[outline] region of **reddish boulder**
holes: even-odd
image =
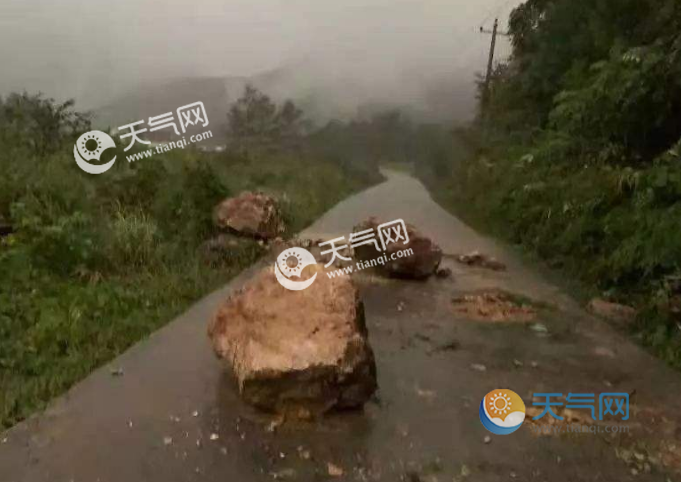
[[[278,237],[285,229],[281,214],[275,200],[264,193],[244,192],[236,196],[223,201],[214,209],[214,222],[218,227],[231,230],[243,235],[266,239]]]
[[[407,236],[396,242],[386,243],[384,252],[380,238],[379,227],[383,224],[375,218],[371,218],[354,228],[354,232],[357,233],[371,229],[376,234],[377,244],[382,248],[379,252],[374,244],[366,244],[354,247],[354,253],[356,258],[375,267],[381,272],[392,277],[415,279],[425,279],[436,273],[442,260],[442,251],[439,246],[412,225],[406,224]],[[403,229],[397,226],[392,229]],[[408,241],[404,242],[407,237]]]
[[[303,270],[303,276],[317,274],[315,282],[303,291],[289,291],[279,284],[271,267],[261,271],[249,284],[229,298],[219,309],[210,324],[208,332],[217,356],[226,360],[237,381],[240,392],[245,401],[260,408],[281,413],[322,413],[334,408],[361,407],[376,390],[376,368],[373,352],[369,344],[362,303],[350,276],[330,279],[324,274],[322,265],[313,265]]]

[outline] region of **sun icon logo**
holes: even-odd
[[[283,261],[279,264],[282,271],[287,277],[296,276],[300,277],[303,267],[303,259],[302,254],[298,252],[293,250],[289,250],[282,255]]]
[[[497,389],[485,395],[480,404],[479,413],[480,419],[484,427],[493,433],[503,435],[512,433],[518,429],[522,424],[525,418],[525,404],[518,394],[508,389]]]
[[[115,148],[115,144],[112,138],[107,133],[100,131],[90,131],[83,134],[78,138],[74,147],[74,158],[78,166],[84,171],[91,174],[100,174],[110,169],[116,160],[115,156],[109,161],[104,164],[92,164],[87,161],[99,161],[104,151],[110,148]]]
[[[311,265],[316,265],[316,261],[313,255],[304,248],[294,247],[283,251],[277,258],[274,264],[274,274],[281,285],[288,290],[296,291],[300,291],[310,286],[314,282],[317,277],[317,273],[307,280],[293,281],[290,277],[296,277],[300,278],[304,268]]]
[[[79,142],[82,149],[90,153],[91,155],[99,157],[99,155],[102,149],[102,146],[97,136],[96,137],[93,133],[89,133],[82,137]]]
[[[510,397],[500,392],[493,396],[489,402],[490,410],[499,415],[505,415],[510,410],[512,403]]]

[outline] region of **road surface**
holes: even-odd
[[[448,255],[477,250],[506,262],[508,271],[498,272],[460,265],[447,255],[443,265],[452,269],[453,277],[419,282],[387,280],[364,271],[356,276],[365,304],[370,339],[376,355],[380,391],[363,411],[335,414],[318,423],[281,425],[244,405],[209,346],[205,326],[220,301],[249,278],[257,266],[242,274],[225,288],[207,297],[174,321],[74,387],[46,411],[0,435],[0,482],[125,482],[305,480],[430,481],[474,480],[575,481],[678,480],[675,471],[681,462],[679,376],[615,330],[585,313],[576,302],[503,247],[475,232],[435,204],[419,182],[405,174],[390,173],[386,182],[339,203],[301,236],[326,239],[351,233],[354,225],[371,215],[387,220],[403,218],[434,238]],[[520,430],[503,437],[487,432],[478,419],[479,402],[486,393],[497,388],[511,388],[529,404],[538,392],[583,393],[624,392],[631,394],[629,421],[617,423],[630,432],[536,435],[528,418]],[[452,297],[474,290],[499,289],[535,299],[538,312],[533,324],[477,321],[454,309]],[[585,409],[571,414],[582,424]],[[120,367],[122,376],[111,376]]]

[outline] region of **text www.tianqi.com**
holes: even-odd
[[[335,278],[349,275],[356,271],[360,271],[367,268],[376,267],[380,265],[385,265],[389,260],[393,261],[413,255],[413,249],[409,248],[395,252],[389,255],[385,254],[377,258],[366,261],[357,261],[354,266],[350,266],[332,271],[326,273],[329,278]]]
[[[167,152],[176,148],[180,148],[184,149],[187,145],[205,140],[206,139],[212,138],[212,131],[208,131],[193,135],[189,137],[189,141],[185,138],[178,140],[156,145],[155,146],[139,152],[126,156],[126,158],[129,163],[144,159],[149,158],[158,153],[159,154]]]

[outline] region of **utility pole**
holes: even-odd
[[[489,99],[489,93],[492,74],[495,51],[496,45],[497,35],[501,35],[508,36],[508,33],[498,31],[498,18],[495,19],[492,31],[486,30],[480,27],[480,32],[492,35],[491,45],[490,48],[487,69],[484,83],[483,98],[483,107],[486,106]]]

